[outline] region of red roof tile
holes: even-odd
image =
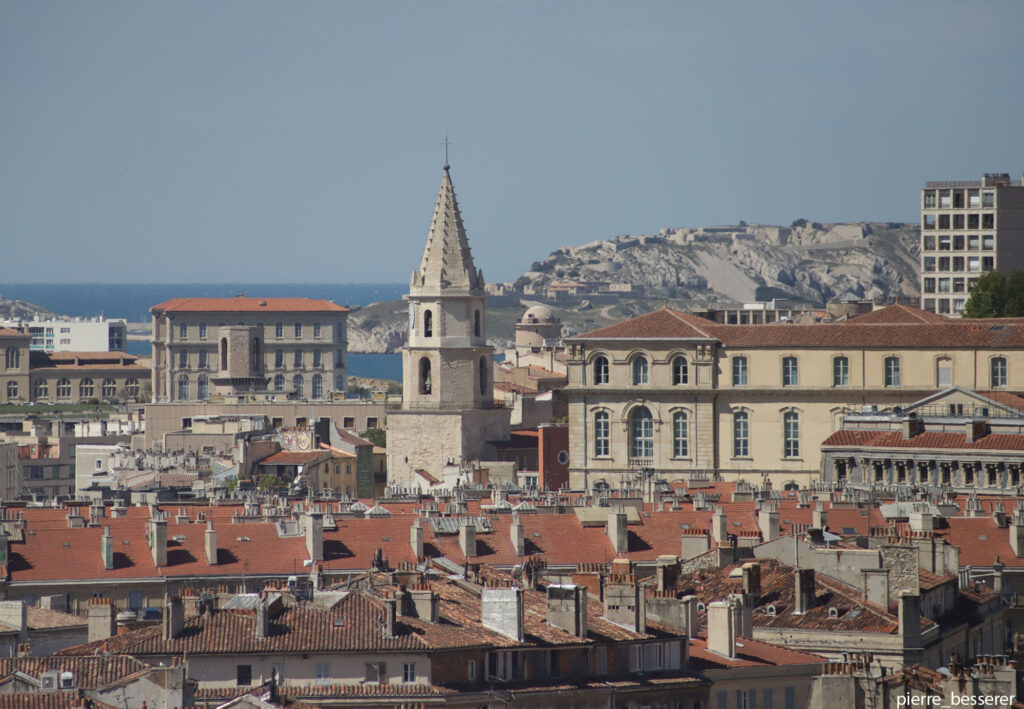
[[[945,432],[921,432],[908,439],[904,439],[901,431],[841,430],[832,434],[823,442],[821,446],[885,448],[990,450],[1024,451],[1024,434],[989,434],[968,443],[965,433]]]
[[[330,456],[329,451],[319,450],[314,451],[280,451],[260,461],[260,465],[303,465],[315,462]]]
[[[789,649],[782,646],[767,643],[749,638],[737,637],[737,657],[729,658],[707,650],[707,636],[691,638],[689,642],[690,666],[699,671],[748,667],[776,667],[798,665],[813,665],[817,666],[826,661],[825,657],[811,653]]]
[[[175,298],[153,306],[150,310],[155,314],[163,312],[347,312],[349,309],[321,299],[297,298],[271,298],[235,297],[233,298]]]

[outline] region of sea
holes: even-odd
[[[150,322],[149,307],[173,298],[186,297],[232,297],[238,295],[265,297],[304,297],[329,300],[343,306],[365,306],[372,303],[399,299],[407,290],[407,284],[391,283],[321,284],[312,283],[276,284],[259,283],[117,284],[82,283],[78,284],[1,283],[0,292],[6,299],[31,302],[63,316],[125,318],[129,323]],[[349,353],[349,375],[354,376],[402,380],[401,355]],[[152,352],[149,342],[129,341],[126,349],[133,355],[147,356]]]

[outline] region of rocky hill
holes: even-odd
[[[639,284],[650,294],[715,303],[741,303],[781,296],[820,305],[840,297],[889,299],[916,296],[920,228],[915,224],[883,223],[820,224],[797,220],[790,228],[757,224],[691,229],[665,229],[653,236],[621,236],[580,246],[559,248],[517,280],[516,285],[539,291],[552,282],[568,280]]]
[[[0,293],[0,320],[26,320],[31,319],[36,315],[43,317],[53,316],[55,314],[40,306],[25,301],[17,300],[8,300]]]

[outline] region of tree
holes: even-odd
[[[1012,297],[1016,309],[1021,306],[1022,297],[1020,293],[1011,294],[1007,278],[995,270],[991,270],[981,277],[971,290],[971,296],[964,307],[964,318],[1003,318],[1024,316],[1024,312],[1019,309],[1008,311],[1008,306]],[[1019,291],[1024,281],[1024,272],[1016,271],[1010,275],[1010,283],[1014,283]]]
[[[379,428],[370,428],[358,434],[363,438],[371,442],[376,446],[382,448],[386,448],[386,430],[378,427]]]

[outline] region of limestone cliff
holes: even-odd
[[[8,300],[0,293],[0,320],[30,320],[36,315],[43,317],[51,317],[55,314],[40,306],[25,301],[17,300]]]

